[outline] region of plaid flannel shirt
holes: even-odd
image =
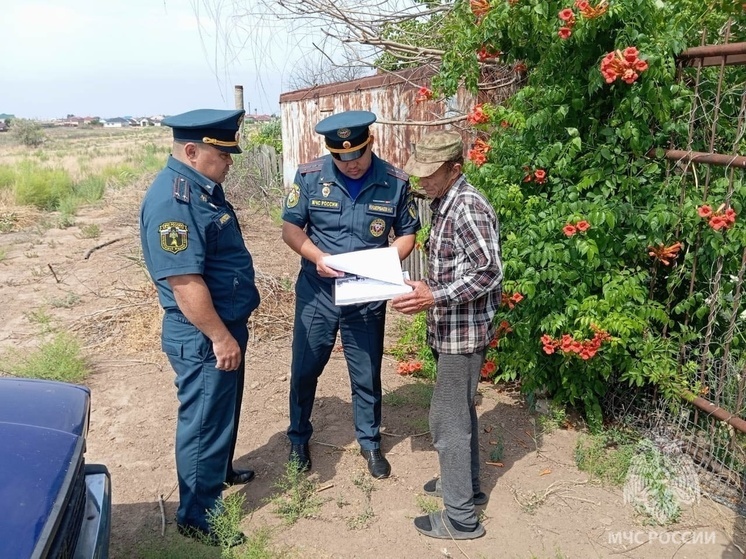
[[[435,199],[431,204],[432,222],[427,250],[429,259],[427,283],[435,299],[435,304],[427,312],[427,344],[439,353],[452,354],[474,353],[487,347],[495,332],[493,318],[501,300],[502,270],[498,221],[495,211],[483,195],[465,180],[462,174],[442,198]]]

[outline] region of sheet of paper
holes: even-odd
[[[401,264],[396,247],[385,247],[387,248],[372,249],[343,253],[324,257],[324,263],[337,270],[363,277],[398,285],[405,285],[402,278]]]
[[[353,275],[349,275],[342,278],[336,278],[334,288],[334,304],[340,306],[363,303],[375,301],[387,300],[401,294],[407,293],[412,291],[412,287],[405,284],[395,284]],[[403,277],[408,279],[408,275],[405,271]]]

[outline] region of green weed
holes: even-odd
[[[434,380],[436,376],[436,363],[432,352],[426,342],[426,313],[418,313],[410,320],[401,320],[398,325],[402,331],[401,336],[390,352],[399,361],[416,360],[422,363],[422,369],[416,375],[430,380]]]
[[[497,432],[494,446],[490,451],[489,457],[491,462],[500,462],[504,455],[504,438],[502,434]]]
[[[274,485],[280,492],[268,501],[274,506],[274,512],[280,516],[287,524],[293,524],[301,518],[309,518],[314,516],[322,503],[316,492],[317,484],[307,477],[300,469],[297,461],[291,461],[286,464],[284,473]]]
[[[52,299],[49,303],[52,307],[57,308],[71,308],[75,305],[80,301],[80,297],[76,294],[71,292],[66,294],[63,298],[58,298]]]
[[[51,325],[52,317],[47,310],[43,308],[39,308],[25,313],[27,320],[32,323],[42,326],[43,331],[47,331],[51,329]]]
[[[384,396],[383,401],[392,406],[410,405],[417,408],[424,409],[429,409],[434,389],[434,383],[423,381],[417,381],[411,384],[405,385],[399,388],[396,393],[389,393]]]
[[[407,421],[407,423],[414,432],[418,434],[422,434],[429,431],[429,422],[427,417],[422,418],[412,418]]]
[[[90,224],[81,228],[81,237],[88,239],[96,239],[100,237],[101,233],[101,229],[99,225],[95,224]]]
[[[173,532],[169,534],[164,538],[152,539],[141,543],[135,556],[141,559],[289,559],[293,556],[288,552],[276,551],[271,548],[271,532],[269,528],[261,528],[248,535],[246,542],[237,548],[224,549],[202,545],[190,539],[185,538]]]
[[[87,203],[92,203],[101,199],[104,194],[106,186],[106,181],[104,177],[99,175],[89,175],[75,185],[74,190],[76,195]]]
[[[9,372],[14,375],[22,377],[64,381],[76,383],[81,381],[92,371],[81,353],[80,343],[71,335],[66,333],[57,333],[51,341],[43,343],[37,350],[31,352],[26,355],[22,355],[18,352],[13,352],[10,359]]]
[[[7,165],[0,165],[0,189],[5,189],[11,187],[15,182],[17,173],[14,167]]]
[[[0,262],[3,262],[7,257],[7,249],[0,249]]]
[[[538,415],[538,423],[542,433],[548,434],[563,427],[567,420],[567,413],[565,407],[558,403],[551,401],[547,412]]]
[[[14,186],[14,196],[16,204],[34,206],[42,210],[54,210],[58,208],[60,201],[72,192],[73,183],[71,177],[65,170],[44,168],[35,163],[25,162],[18,167],[18,172]]]
[[[417,506],[423,514],[428,514],[439,511],[441,507],[439,500],[433,497],[418,495],[416,498],[416,504]]]
[[[631,460],[635,453],[635,441],[631,440],[631,435],[625,435],[617,429],[609,429],[609,430],[586,436],[582,436],[578,441],[575,451],[575,460],[579,469],[584,471],[603,482],[616,486],[620,486],[624,483]]]
[[[243,516],[243,505],[246,497],[240,493],[235,493],[220,501],[214,511],[208,511],[207,521],[211,531],[216,536],[221,548],[221,556],[226,559],[232,559],[235,555],[230,543],[240,531],[240,523]]]
[[[366,528],[371,522],[376,517],[372,507],[371,497],[372,493],[375,489],[374,483],[371,477],[366,474],[361,472],[357,472],[352,479],[353,484],[364,494],[364,504],[363,511],[358,514],[347,519],[347,525],[349,529],[354,530]]]
[[[14,212],[2,212],[0,215],[0,233],[4,233],[13,231],[16,227],[19,219],[18,215]]]
[[[138,174],[134,168],[130,165],[123,164],[119,165],[113,165],[105,167],[101,172],[101,176],[107,186],[111,186],[117,188],[125,186],[133,182],[138,178]]]

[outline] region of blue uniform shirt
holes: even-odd
[[[292,188],[285,200],[282,219],[303,229],[314,244],[323,252],[334,254],[388,246],[389,234],[391,230],[398,237],[416,233],[421,227],[406,173],[373,155],[371,167],[358,195],[353,199],[345,186],[345,179],[334,164],[330,155],[299,166]],[[315,265],[303,258],[301,263],[303,270],[318,277]],[[334,278],[320,278],[329,281]]]
[[[140,234],[146,266],[157,288],[160,303],[166,311],[179,309],[166,277],[196,273],[202,276],[210,292],[215,309],[222,320],[227,323],[246,320],[259,303],[252,258],[245,245],[235,212],[225,198],[222,186],[211,181],[192,168],[169,156],[168,164],[157,176],[144,197],[140,213]]]

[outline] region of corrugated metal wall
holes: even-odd
[[[416,122],[432,122],[443,116],[449,117],[467,114],[475,102],[475,97],[462,89],[443,106],[443,102],[432,101],[421,103],[415,102],[420,86],[428,86],[432,72],[419,68],[417,69],[372,76],[352,81],[333,84],[283,94],[280,98],[282,126],[284,187],[289,190],[298,165],[326,154],[322,136],[314,132],[314,126],[322,119],[329,115],[347,110],[369,110],[378,115],[378,121],[370,128],[375,137],[374,152],[397,167],[402,167],[411,151],[413,145],[426,131],[449,127],[420,125]],[[391,124],[392,121],[415,124]]]

